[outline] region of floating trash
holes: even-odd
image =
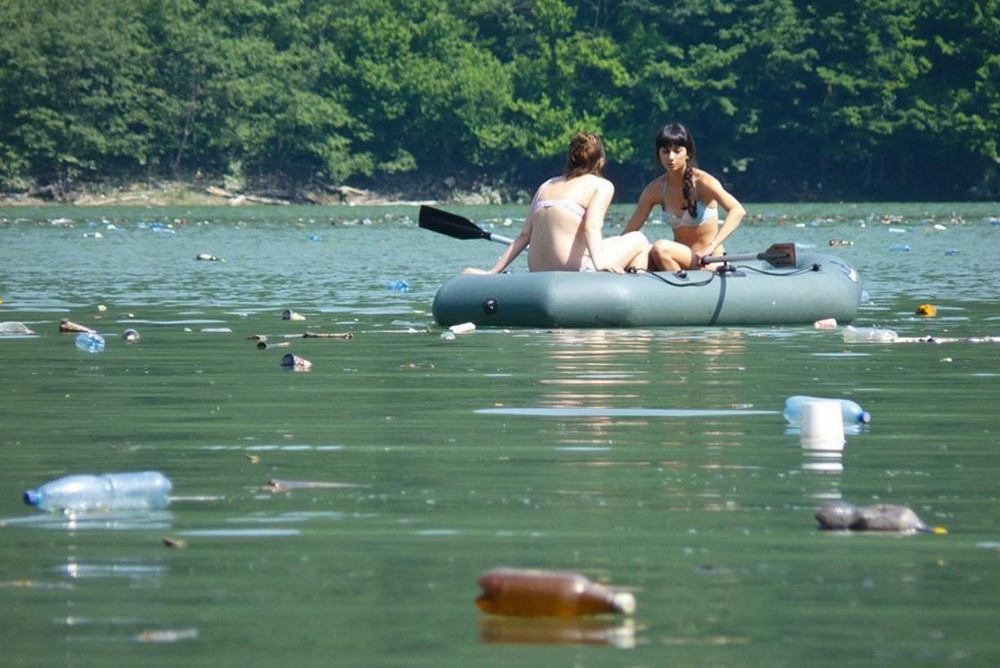
[[[898,338],[898,334],[894,330],[866,327],[856,327],[848,325],[842,333],[843,340],[848,343],[865,342],[889,343],[894,341]]]
[[[66,319],[62,319],[59,326],[59,331],[63,333],[72,332],[93,332],[96,330]]]
[[[634,595],[628,591],[613,588],[592,582],[582,575],[575,573],[526,569],[498,568],[482,574],[477,582],[483,591],[476,600],[477,607],[483,612],[494,615],[528,617],[572,617],[611,614],[634,614],[636,606]]]
[[[105,341],[102,336],[94,332],[80,332],[75,339],[75,344],[77,348],[85,352],[92,353],[99,353],[103,351],[105,346]]]
[[[36,333],[21,322],[11,321],[6,321],[4,322],[0,322],[0,335],[31,335]]]
[[[387,285],[387,290],[391,292],[408,292],[410,289],[408,282],[404,280],[398,280],[396,281],[390,281]]]
[[[290,353],[289,353],[284,355],[281,361],[281,366],[297,372],[301,372],[310,371],[312,364],[307,360]]]
[[[199,253],[195,258],[196,260],[201,261],[222,262],[226,261],[222,258],[209,253]]]
[[[859,507],[844,501],[835,501],[826,504],[819,509],[815,516],[822,530],[880,531],[906,533],[926,532],[944,535],[948,531],[942,527],[930,527],[924,523],[914,511],[904,506],[881,504]]]
[[[937,316],[937,311],[936,307],[930,304],[921,304],[916,307],[915,314],[924,317],[932,318]]]

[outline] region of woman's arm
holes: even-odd
[[[583,229],[587,249],[594,267],[598,271],[607,270],[621,272],[624,268],[605,265],[602,243],[603,236],[602,231],[606,213],[612,201],[614,192],[614,186],[608,179],[600,178],[596,185],[594,194],[587,205],[583,223]]]
[[[659,199],[659,194],[662,188],[659,184],[659,179],[649,182],[642,192],[628,223],[622,232],[622,235],[630,232],[639,230],[647,221],[650,214]]]
[[[521,231],[521,232],[507,248],[492,268],[487,271],[475,268],[467,268],[462,271],[463,274],[485,274],[489,273],[496,274],[501,273],[510,263],[514,261],[523,250],[528,247],[531,238],[532,220],[530,212]]]
[[[705,172],[699,170],[697,187],[699,195],[703,202],[716,201],[727,213],[724,223],[717,231],[715,236],[701,254],[707,256],[714,255],[717,249],[738,227],[747,212],[740,202],[723,187],[717,178]]]

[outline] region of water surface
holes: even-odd
[[[0,338],[0,642],[9,665],[197,663],[219,665],[776,665],[925,662],[987,665],[1000,660],[1000,643],[993,634],[1000,597],[997,392],[1000,387],[1000,344],[844,344],[838,332],[802,327],[557,331],[484,329],[446,341],[429,314],[436,287],[464,265],[490,266],[502,247],[485,241],[458,241],[416,228],[416,208],[8,208],[0,212],[0,320],[24,321],[38,336]],[[857,267],[869,296],[855,325],[890,327],[904,336],[973,337],[1000,334],[1000,280],[989,269],[1000,238],[998,205],[783,205],[756,205],[728,249],[742,254],[787,241],[826,249]],[[571,570],[634,590],[639,606],[634,618],[561,623],[486,618],[474,607],[477,575],[499,565]],[[160,469],[173,480],[175,499],[165,513],[75,518],[46,515],[21,505],[21,492],[65,473]],[[779,412],[792,393],[853,398],[874,416],[838,456],[803,451]],[[948,535],[887,536],[829,534],[816,531],[815,508],[833,498],[907,504]],[[97,328],[108,338],[104,353],[81,353],[57,326],[64,317]],[[454,209],[509,235],[521,223],[521,206]],[[308,374],[282,370],[279,359],[289,351],[313,362]],[[274,491],[272,479],[336,484]],[[629,208],[615,207],[608,231],[621,229]],[[305,332],[354,334],[352,339],[299,338]],[[937,306],[937,319],[914,315],[922,302]],[[258,349],[251,335],[290,346]],[[119,338],[126,327],[142,333],[134,344]],[[223,257],[225,262],[197,262],[199,252]],[[281,320],[284,308],[305,320]]]

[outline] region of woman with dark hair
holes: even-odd
[[[545,181],[537,190],[521,232],[489,271],[467,268],[462,273],[500,273],[527,247],[529,271],[609,271],[620,274],[630,267],[645,269],[650,244],[643,234],[637,231],[606,239],[601,236],[604,218],[614,193],[614,185],[601,175],[606,159],[602,141],[596,134],[579,133],[570,141],[564,174]]]
[[[667,171],[649,183],[644,189],[623,234],[629,234],[639,230],[646,222],[655,205],[659,204],[663,220],[673,228],[673,240],[660,239],[654,242],[649,254],[649,269],[659,271],[676,271],[701,267],[701,257],[724,254],[723,243],[739,225],[746,213],[740,202],[727,191],[715,177],[696,167],[694,139],[683,125],[675,123],[660,129],[655,142],[658,161]],[[727,213],[720,227],[719,207]]]

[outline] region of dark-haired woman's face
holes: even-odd
[[[686,147],[678,145],[661,146],[658,153],[661,164],[669,171],[682,170],[686,168],[689,158]]]

